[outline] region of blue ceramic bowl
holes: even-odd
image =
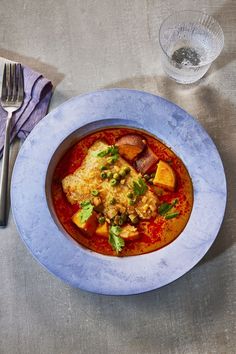
[[[217,235],[223,218],[226,201],[226,184],[224,171],[220,157],[214,144],[208,135],[198,122],[178,106],[160,97],[139,91],[120,89],[113,89],[86,94],[69,100],[47,115],[36,127],[23,144],[16,161],[12,177],[11,194],[12,211],[20,236],[36,259],[52,273],[72,286],[93,292],[114,295],[123,295],[140,293],[161,287],[177,279],[191,269],[204,255],[210,247]],[[58,221],[52,206],[50,192],[51,177],[54,167],[66,149],[80,138],[99,129],[123,126],[141,129],[154,135],[171,147],[186,165],[192,179],[194,190],[194,205],[188,224],[176,240],[162,249],[143,255],[121,258],[101,255],[85,248],[74,241],[64,230]]]

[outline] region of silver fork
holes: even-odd
[[[13,112],[17,111],[22,105],[24,97],[24,88],[23,75],[22,68],[20,64],[5,64],[4,68],[2,84],[1,103],[3,108],[8,114],[6,122],[6,126],[5,133],[1,175],[0,184],[0,226],[7,226],[7,205],[8,183],[9,158],[10,144],[10,137],[12,117]]]

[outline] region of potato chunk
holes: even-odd
[[[153,182],[153,184],[159,187],[172,191],[174,191],[176,184],[176,176],[174,171],[172,167],[166,162],[162,160],[160,160],[157,166],[157,168],[155,176]]]
[[[85,234],[89,236],[92,236],[94,233],[97,227],[97,216],[96,212],[93,211],[93,212],[90,217],[85,221],[87,222],[81,223],[80,216],[80,214],[81,210],[78,211],[72,216],[72,220],[81,231]]]
[[[146,143],[141,136],[133,134],[129,134],[124,136],[117,140],[116,145],[118,146],[120,155],[130,161],[132,161],[142,152],[146,145]]]
[[[103,237],[108,238],[109,231],[108,224],[106,221],[105,223],[98,226],[96,230],[96,234],[99,236]]]

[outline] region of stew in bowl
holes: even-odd
[[[178,237],[188,222],[191,213],[193,202],[193,187],[188,171],[181,159],[168,147],[158,139],[143,131],[127,128],[108,128],[91,134],[84,137],[67,150],[59,161],[52,176],[51,195],[56,214],[65,231],[80,244],[100,254],[115,256],[133,256],[157,250],[167,245]]]

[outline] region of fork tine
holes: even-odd
[[[2,81],[2,89],[1,98],[4,102],[6,100],[7,96],[7,92],[6,77],[6,64],[4,64],[3,78]]]
[[[10,64],[6,64],[6,80],[7,94],[7,98],[5,99],[10,100],[11,98],[11,68]]]
[[[23,101],[24,97],[24,87],[23,72],[21,64],[17,64],[16,69],[17,69],[18,77],[18,89],[17,100],[19,101]]]
[[[12,75],[12,101],[15,101],[16,100],[17,90],[17,86],[16,71],[16,64],[13,64],[11,67],[12,71],[11,69]]]

